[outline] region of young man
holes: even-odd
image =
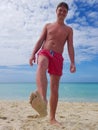
[[[43,100],[47,103],[46,92],[47,94],[47,80],[46,73],[47,69],[50,75],[50,114],[50,123],[58,125],[60,123],[55,119],[55,115],[58,101],[58,94],[59,84],[60,78],[62,74],[63,63],[63,59],[62,55],[64,48],[65,43],[67,42],[68,51],[71,63],[70,65],[70,69],[71,73],[75,72],[76,71],[74,57],[73,37],[73,32],[72,28],[64,24],[64,19],[66,18],[68,11],[68,6],[65,2],[61,2],[57,7],[56,11],[57,19],[54,23],[52,23],[46,24],[39,39],[36,44],[33,51],[29,62],[31,66],[32,65],[34,64],[31,62],[35,62],[36,58],[35,55],[38,51],[38,65],[36,79],[37,87],[37,91],[40,95]]]

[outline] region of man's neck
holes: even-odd
[[[57,20],[56,23],[60,25],[64,25],[64,21],[60,20]]]

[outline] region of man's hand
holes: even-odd
[[[32,67],[34,61],[35,64],[36,58],[35,56],[32,56],[29,61],[29,63]]]
[[[76,72],[76,68],[74,64],[71,64],[70,67],[70,72],[72,73]]]

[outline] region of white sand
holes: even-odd
[[[57,120],[63,125],[60,127],[54,126],[49,124],[49,113],[47,117],[41,118],[34,117],[37,113],[31,108],[30,104],[26,101],[5,101],[1,100],[0,103],[0,130],[98,130],[98,103],[75,103],[63,102],[59,102],[57,111],[56,116]],[[49,105],[48,107],[48,113],[49,111]]]

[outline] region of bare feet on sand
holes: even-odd
[[[40,117],[48,116],[47,115],[47,105],[45,101],[41,98],[40,94],[36,91],[37,92],[32,92],[30,96],[30,101],[29,101],[33,109],[34,109],[39,113]]]
[[[54,119],[52,120],[50,120],[50,124],[53,125],[60,127],[62,124],[56,120]]]

